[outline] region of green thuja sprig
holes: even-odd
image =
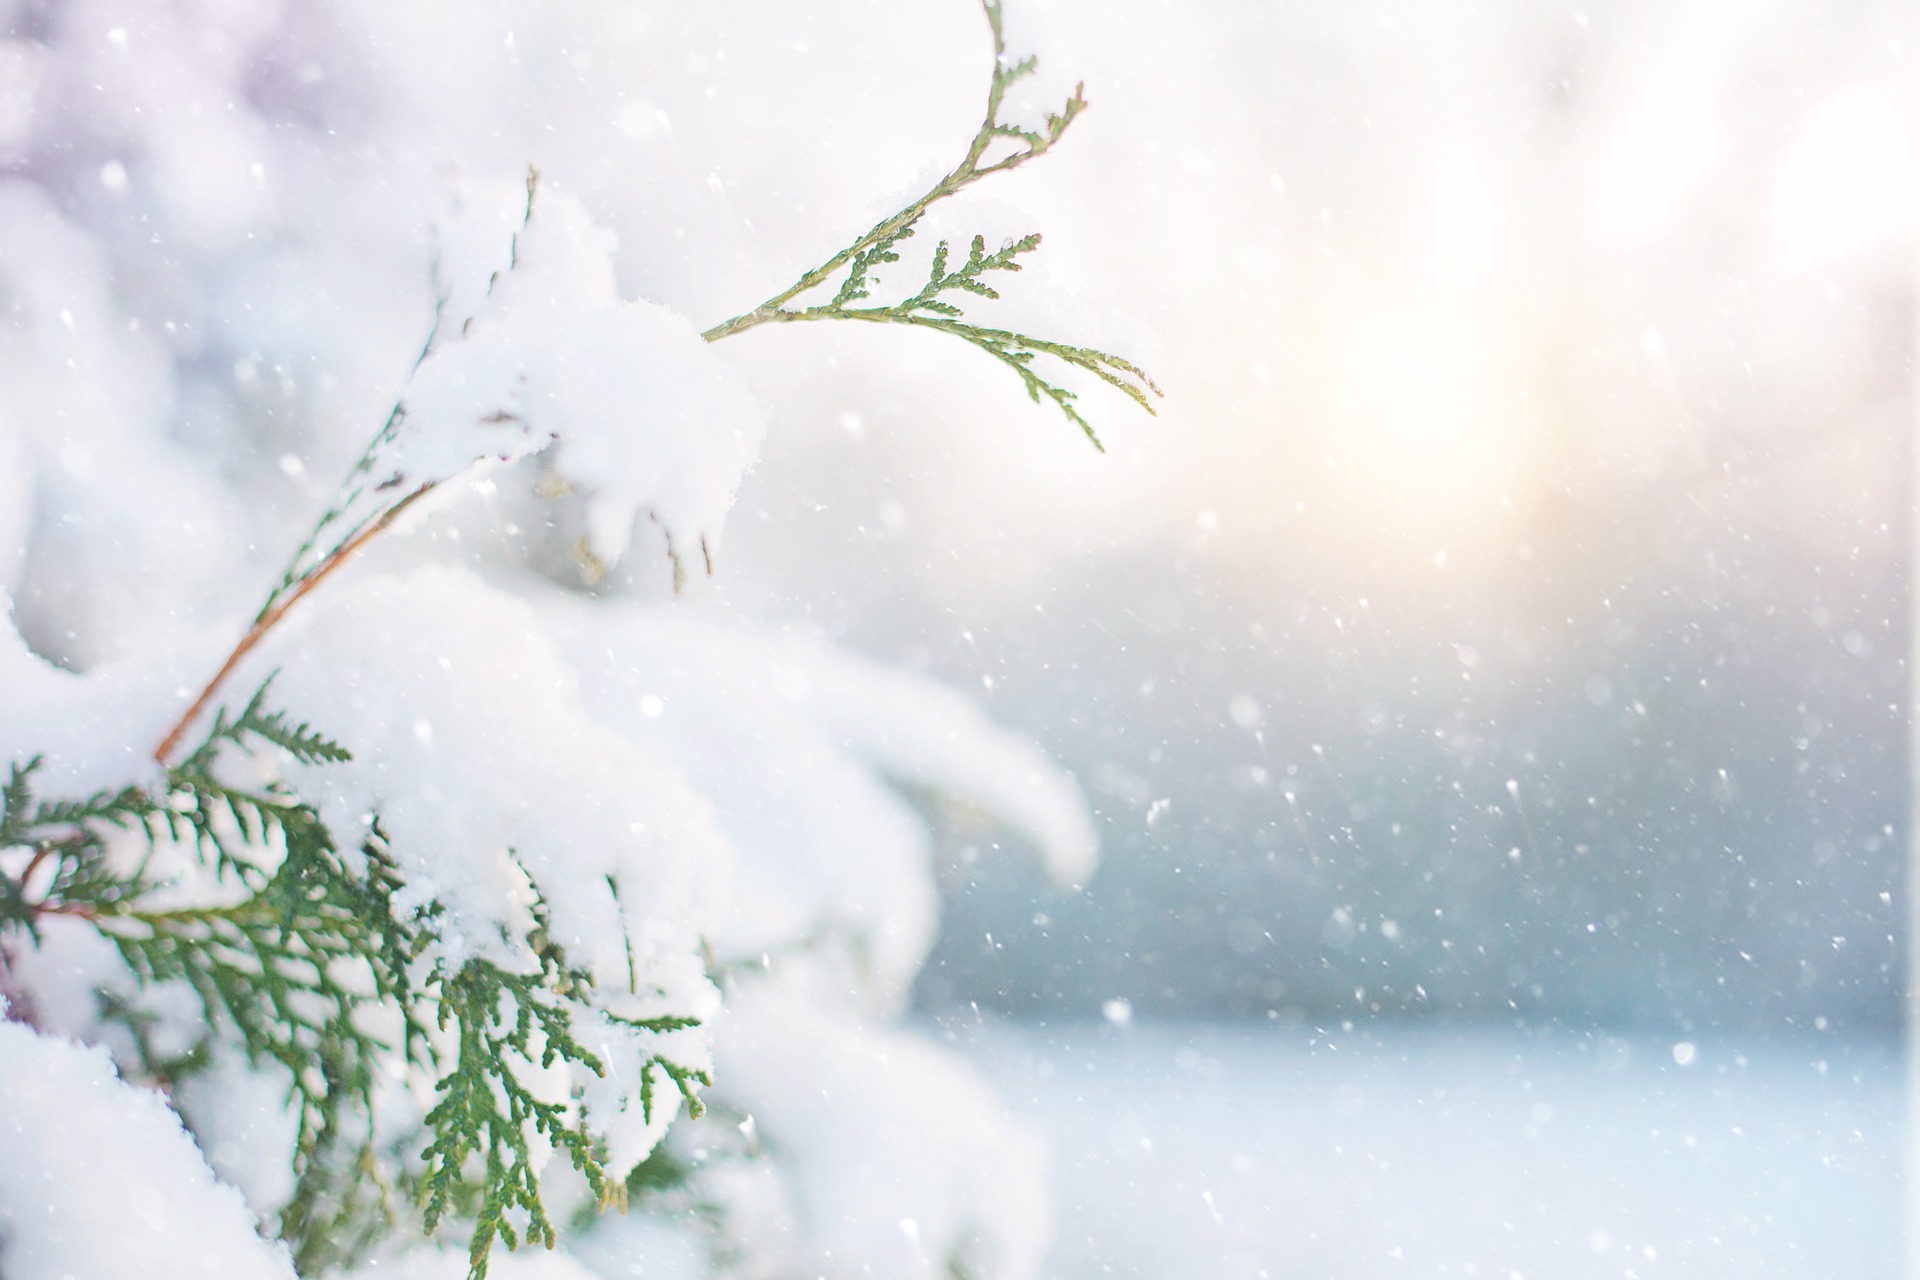
[[[270,745],[307,764],[341,763],[351,757],[339,744],[267,705],[264,685],[236,716],[220,710],[202,741],[150,789],[128,788],[72,801],[35,798],[36,760],[12,767],[0,795],[0,942],[17,932],[36,945],[49,918],[88,923],[114,947],[137,989],[176,984],[196,999],[203,1033],[185,1049],[163,1046],[155,1015],[138,1000],[103,991],[101,1018],[126,1030],[138,1071],[155,1083],[174,1084],[212,1065],[218,1044],[234,1044],[250,1066],[279,1068],[295,1122],[294,1189],[278,1223],[302,1276],[352,1261],[397,1222],[396,1191],[416,1201],[429,1233],[451,1216],[470,1220],[470,1277],[484,1280],[493,1242],[554,1244],[556,1232],[543,1203],[531,1144],[541,1140],[566,1153],[603,1206],[624,1201],[625,1184],[610,1176],[577,1098],[543,1099],[525,1085],[519,1071],[569,1062],[603,1075],[608,1066],[575,1036],[576,1020],[596,1004],[592,983],[548,938],[546,908],[535,887],[532,971],[517,972],[480,958],[453,965],[434,958],[439,912],[395,915],[394,896],[403,883],[377,821],[355,859],[344,858],[318,812],[278,783],[248,789],[225,781],[218,767],[225,754]],[[375,1118],[380,1075],[394,1060],[433,1079],[437,1100],[427,1116],[418,1172],[377,1146]],[[189,851],[233,900],[214,905],[172,906],[155,858],[166,845]],[[696,1116],[707,1074],[656,1052],[640,1061],[639,1104],[650,1123],[661,1083],[676,1089]],[[637,1030],[662,1034],[699,1025],[699,1020],[672,1014],[639,1019],[601,1009],[598,1016]]]
[[[643,1032],[666,1033],[698,1025],[689,1017],[624,1018],[596,1007],[591,983],[546,938],[544,907],[536,905],[530,972],[475,958],[455,966],[435,958],[436,913],[394,914],[401,878],[379,827],[344,854],[314,807],[281,784],[236,785],[220,771],[229,753],[274,747],[306,766],[347,761],[347,749],[267,705],[264,685],[236,716],[219,709],[203,740],[175,762],[191,731],[253,648],[306,596],[447,477],[404,476],[381,462],[406,422],[403,402],[395,405],[223,664],[154,749],[156,782],[66,801],[36,798],[37,759],[12,765],[0,794],[0,941],[37,945],[52,918],[87,923],[114,946],[137,989],[169,985],[196,998],[204,1033],[184,1050],[163,1043],[159,1017],[136,997],[101,992],[101,1017],[127,1031],[135,1065],[154,1081],[172,1084],[210,1066],[220,1045],[234,1045],[250,1065],[282,1071],[295,1124],[294,1191],[278,1222],[303,1276],[351,1261],[396,1221],[395,1192],[415,1198],[429,1233],[450,1219],[471,1219],[470,1277],[483,1280],[493,1242],[554,1244],[555,1228],[541,1198],[534,1145],[563,1150],[602,1206],[623,1199],[631,1183],[610,1178],[576,1092],[561,1100],[535,1094],[521,1074],[564,1064],[603,1075],[609,1067],[575,1036],[576,1019],[589,1013]],[[842,319],[920,327],[960,338],[1013,369],[1034,401],[1048,400],[1100,446],[1072,391],[1051,380],[1055,365],[1090,373],[1149,410],[1160,390],[1142,370],[1115,355],[970,321],[964,306],[999,300],[997,284],[1041,244],[1037,233],[990,248],[975,235],[962,261],[943,240],[918,291],[887,304],[876,299],[880,271],[894,265],[930,207],[989,175],[1017,168],[1053,148],[1087,104],[1079,89],[1037,128],[1001,120],[1006,95],[1036,64],[1007,58],[999,0],[982,0],[995,54],[984,119],[961,162],[923,195],[758,307],[705,332],[711,342],[766,323]],[[377,1148],[378,1081],[394,1062],[435,1083],[420,1149]],[[650,1123],[660,1090],[675,1091],[697,1117],[708,1074],[655,1052],[639,1064],[638,1103]],[[216,905],[177,906],[163,855],[186,852],[211,876]],[[826,302],[799,306],[799,299],[846,272]],[[441,330],[444,293],[422,359]],[[529,217],[538,178],[528,173]]]
[[[550,949],[542,953],[538,973],[512,973],[482,958],[469,961],[453,973],[437,972],[439,1025],[453,1032],[456,1047],[450,1069],[436,1084],[440,1098],[425,1119],[432,1137],[425,1151],[424,1226],[430,1234],[462,1197],[473,1161],[483,1168],[469,1257],[472,1275],[484,1276],[495,1236],[517,1248],[522,1232],[528,1242],[552,1247],[557,1237],[541,1198],[531,1143],[538,1136],[566,1154],[602,1204],[611,1198],[611,1184],[574,1106],[541,1098],[524,1084],[515,1063],[551,1068],[557,1061],[575,1062],[603,1075],[605,1065],[573,1036],[570,1015],[563,1002],[575,979]],[[524,1213],[524,1225],[516,1229],[511,1213]]]
[[[380,1064],[393,1047],[368,1030],[365,1017],[375,1009],[401,1009],[403,1017],[418,1018],[417,1000],[397,959],[412,948],[388,911],[383,888],[350,872],[316,823],[286,822],[287,856],[260,892],[232,906],[166,910],[127,909],[98,922],[141,986],[176,980],[191,989],[199,1000],[209,1037],[229,1031],[252,1066],[276,1065],[285,1073],[296,1130],[292,1161],[294,1192],[281,1212],[280,1228],[304,1273],[351,1254],[392,1212],[375,1177],[374,1110]],[[421,1037],[402,1032],[404,1040],[418,1047]],[[148,1059],[147,1070],[167,1068]]]
[[[1040,247],[1037,232],[987,251],[984,237],[974,236],[966,264],[948,272],[948,245],[942,241],[927,282],[913,295],[889,305],[872,304],[875,268],[899,262],[898,250],[931,207],[993,174],[1010,171],[1048,153],[1087,106],[1082,84],[1035,128],[1001,119],[1007,92],[1037,69],[1036,57],[1010,58],[1005,44],[1002,0],[980,0],[993,43],[993,61],[983,119],[961,160],[928,190],[762,304],[702,332],[711,343],[769,323],[844,320],[903,325],[949,334],[976,347],[1015,373],[1033,402],[1050,402],[1099,449],[1105,449],[1078,404],[1079,394],[1053,379],[1059,365],[1095,377],[1151,413],[1160,389],[1140,367],[1113,353],[972,322],[950,294],[963,292],[992,302],[1001,296],[984,278],[988,272],[1021,270],[1018,258]],[[248,628],[223,663],[152,751],[156,761],[165,764],[241,662],[287,614],[362,548],[451,476],[409,476],[381,465],[408,420],[404,398],[394,405],[347,475],[333,501],[291,557]],[[434,319],[414,367],[426,359],[441,336],[449,296],[435,264]],[[825,304],[789,306],[843,272],[848,273]],[[532,218],[541,175],[529,168],[522,230]],[[683,581],[683,560],[668,539],[676,591]],[[511,242],[508,272],[519,266],[517,232]],[[594,575],[604,570],[588,554],[582,564]],[[704,539],[700,545],[709,574],[712,556]]]
[[[154,1015],[120,993],[101,992],[101,1016],[127,1031],[141,1073],[158,1082],[173,1083],[211,1065],[216,1040],[233,1042],[251,1067],[276,1066],[285,1074],[294,1122],[293,1194],[281,1214],[281,1230],[304,1273],[339,1258],[355,1224],[368,1221],[373,1111],[379,1059],[391,1049],[419,1059],[427,1042],[406,970],[419,941],[390,911],[397,876],[377,849],[368,850],[364,872],[348,866],[316,811],[279,787],[251,790],[227,784],[214,770],[221,751],[268,742],[307,762],[338,762],[348,757],[339,745],[266,709],[264,686],[236,718],[220,713],[207,737],[153,789],[128,788],[79,800],[34,802],[32,785],[39,761],[14,766],[0,801],[0,850],[32,850],[18,875],[0,874],[0,936],[12,925],[37,944],[47,917],[85,921],[112,944],[137,988],[177,983],[197,999],[203,1033],[186,1051],[163,1051],[152,1033]],[[237,900],[214,906],[165,906],[153,858],[166,843],[184,848],[238,892]],[[366,1028],[374,1009],[400,1012],[403,1044],[391,1047]]]
[[[163,765],[172,759],[184,738],[246,656],[301,602],[363,547],[397,522],[411,507],[467,468],[442,476],[416,476],[388,466],[387,450],[398,438],[408,419],[405,398],[395,402],[381,425],[351,467],[332,501],[294,552],[259,607],[251,623],[223,663],[154,748],[153,759]],[[437,257],[434,266],[436,300],[431,328],[414,362],[415,371],[433,351],[441,335],[449,293],[440,279]],[[518,268],[518,239],[533,215],[540,174],[530,166],[526,176],[526,200],[521,229],[511,237],[509,271]],[[274,741],[270,726],[254,726],[251,731]],[[489,295],[502,275],[496,271],[487,284]]]
[[[106,853],[112,833],[131,830],[152,837],[150,824],[165,807],[138,787],[99,793],[80,800],[36,801],[32,783],[42,761],[38,757],[10,766],[8,783],[0,793],[0,853],[27,851],[17,874],[0,871],[0,933],[16,929],[38,944],[42,916],[56,914],[86,914],[116,907],[137,896],[144,888],[139,872],[118,869]]]
[[[209,774],[213,760],[223,746],[232,745],[244,751],[251,751],[250,738],[258,738],[285,751],[301,764],[344,763],[351,760],[351,753],[342,745],[316,732],[305,721],[293,726],[285,711],[267,709],[266,702],[274,677],[269,677],[237,716],[229,718],[226,708],[219,709],[205,740],[174,772]]]
[[[543,1139],[584,1177],[599,1209],[626,1203],[627,1185],[608,1174],[600,1146],[587,1127],[587,1116],[574,1101],[544,1098],[523,1080],[521,1071],[573,1064],[604,1077],[608,1066],[574,1036],[574,1018],[594,1001],[589,976],[568,966],[562,951],[547,935],[544,903],[535,901],[536,927],[526,939],[538,962],[534,972],[515,972],[479,957],[450,970],[437,966],[430,977],[438,1024],[454,1041],[451,1059],[435,1087],[439,1098],[424,1120],[430,1136],[418,1190],[429,1234],[452,1212],[474,1219],[469,1244],[470,1278],[483,1280],[495,1238],[514,1249],[524,1243],[554,1247],[558,1234],[542,1198],[533,1142]],[[639,1096],[644,1120],[652,1122],[656,1074],[676,1085],[693,1116],[704,1110],[695,1087],[712,1083],[708,1074],[655,1053],[641,1064]],[[665,1032],[699,1026],[699,1019],[671,1015],[638,1020],[602,1011],[606,1019],[644,1031]]]
[[[961,161],[921,196],[759,306],[705,330],[703,337],[710,343],[765,324],[823,320],[845,320],[904,325],[949,334],[975,346],[1016,372],[1033,402],[1050,401],[1100,449],[1099,438],[1077,405],[1077,393],[1053,381],[1039,360],[1043,357],[1094,376],[1153,414],[1151,399],[1162,392],[1144,371],[1118,355],[970,322],[955,298],[941,296],[960,292],[995,301],[1001,296],[985,278],[990,271],[1019,272],[1019,257],[1040,247],[1038,233],[1006,242],[989,254],[983,237],[974,236],[965,263],[949,272],[950,243],[942,241],[936,249],[929,278],[916,294],[889,305],[855,305],[872,299],[876,268],[900,262],[898,250],[932,206],[988,176],[1016,168],[1048,152],[1087,105],[1080,85],[1058,113],[1048,113],[1041,128],[1027,128],[1000,119],[1008,89],[1035,71],[1036,58],[1008,59],[1000,0],[981,0],[993,38],[994,64],[983,120]],[[844,269],[847,273],[828,302],[809,306],[788,305],[830,281]]]

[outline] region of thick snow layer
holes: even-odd
[[[10,1280],[120,1280],[131,1277],[255,1280],[290,1280],[294,1273],[284,1249],[257,1236],[251,1214],[238,1192],[216,1181],[193,1142],[157,1094],[121,1083],[105,1051],[37,1033],[20,1024],[0,1021],[0,1200],[0,1268]]]
[[[469,1261],[464,1248],[420,1247],[400,1253],[375,1256],[344,1274],[354,1280],[464,1280],[469,1273]],[[511,1252],[503,1247],[496,1249],[487,1262],[489,1280],[595,1280],[595,1273],[565,1253],[546,1251],[530,1247]],[[630,1273],[651,1276],[652,1271],[640,1270]]]
[[[298,1117],[288,1103],[288,1078],[283,1071],[272,1068],[251,1070],[238,1052],[228,1049],[216,1052],[211,1067],[174,1085],[173,1102],[186,1120],[208,1163],[223,1181],[238,1188],[254,1208],[266,1213],[287,1203],[295,1188],[292,1160],[298,1138]]]
[[[629,1018],[711,1015],[719,997],[704,973],[700,939],[724,892],[732,857],[706,805],[671,764],[597,721],[584,707],[576,681],[527,605],[462,571],[429,567],[405,577],[377,576],[336,592],[275,646],[271,660],[282,668],[275,696],[325,732],[334,723],[351,726],[352,762],[294,769],[291,777],[342,841],[377,825],[406,881],[397,910],[441,907],[439,955],[452,967],[478,956],[518,971],[532,963],[525,943],[536,889],[547,907],[549,936],[592,975],[610,1012]],[[576,1029],[581,1041],[613,1062],[604,1079],[582,1069],[574,1082],[611,1143],[611,1166],[623,1174],[658,1141],[679,1102],[676,1090],[658,1089],[651,1122],[641,1116],[639,1062],[658,1050],[693,1068],[706,1061],[705,1031],[695,1028],[656,1035],[595,1017]]]
[[[55,918],[40,921],[38,945],[10,942],[5,955],[4,998],[13,1002],[16,1015],[30,1020],[37,1028],[85,1042],[105,1042],[117,1049],[134,1047],[122,1039],[124,1031],[100,1019],[98,993],[108,993],[126,999],[137,991],[114,945],[89,924],[75,919]],[[162,1038],[156,1046],[162,1053],[173,1054],[189,1050],[200,1031],[198,1006],[190,1001],[168,1011],[181,1015],[178,1021],[158,1028]]]
[[[76,667],[151,650],[156,640],[177,634],[190,617],[189,605],[220,598],[242,547],[235,503],[194,458],[166,437],[174,375],[166,352],[151,334],[126,322],[115,303],[108,254],[88,230],[67,220],[38,185],[11,179],[0,183],[0,341],[0,439],[15,437],[14,447],[0,442],[0,461],[21,468],[0,485],[0,577],[12,579],[25,615],[18,620],[50,652]],[[35,515],[30,525],[20,522],[23,500]]]
[[[35,791],[41,798],[73,798],[155,779],[159,772],[149,753],[186,702],[187,679],[200,676],[217,662],[204,643],[107,663],[82,675],[59,668],[28,648],[9,616],[11,600],[0,590],[0,770],[39,757],[41,764],[35,775]]]
[[[689,321],[663,306],[621,299],[614,275],[615,240],[570,193],[535,189],[524,226],[498,242],[484,292],[471,316],[454,309],[474,293],[473,233],[462,228],[451,247],[444,330],[404,394],[408,418],[395,445],[383,453],[378,474],[401,489],[459,471],[476,455],[515,457],[558,441],[550,466],[566,484],[586,492],[587,548],[602,564],[617,562],[626,551],[639,515],[658,521],[675,556],[705,559],[719,540],[723,519],[765,433],[764,415],[750,393]]]
[[[894,780],[972,803],[1033,844],[1057,884],[1080,888],[1093,874],[1098,854],[1098,837],[1079,785],[1030,740],[997,727],[966,697],[931,680],[857,659],[841,650],[814,648],[808,676],[797,694],[819,715],[827,731],[842,738],[849,750]]]
[[[594,1275],[609,1280],[630,1280],[635,1276],[648,1280],[706,1280],[710,1276],[708,1250],[691,1222],[668,1222],[636,1212],[603,1214],[589,1231],[567,1240],[566,1250]]]
[[[905,1031],[863,1025],[834,1011],[820,1012],[779,981],[744,981],[732,992],[716,1038],[719,1094],[741,1104],[791,1177],[810,1263],[817,1274],[835,1280],[881,1275],[899,1280],[943,1280],[957,1261],[967,1274],[1006,1280],[1038,1280],[1051,1230],[1051,1202],[1044,1151],[974,1070],[947,1051]]]
[[[373,1258],[345,1273],[353,1280],[467,1280],[467,1249],[445,1249],[441,1247],[424,1247]],[[488,1279],[493,1280],[594,1280],[596,1274],[567,1255],[529,1247],[515,1251],[501,1247],[488,1260]],[[637,1270],[629,1273],[651,1276],[651,1270]]]
[[[602,982],[626,984],[629,967],[691,954],[726,885],[730,858],[705,802],[688,787],[675,766],[598,722],[583,705],[577,679],[543,632],[532,607],[462,571],[430,567],[403,577],[377,576],[335,592],[274,645],[275,698],[325,733],[335,724],[349,726],[353,761],[295,770],[296,785],[319,798],[322,815],[337,833],[365,832],[376,818],[409,882],[407,906],[442,905],[448,958],[477,954],[512,962],[500,939],[524,920],[528,876],[552,909],[551,936]]]
[[[731,911],[718,923],[712,941],[723,958],[750,960],[800,944],[836,940],[858,953],[856,982],[870,1011],[898,1012],[935,935],[938,903],[925,824],[887,781],[981,811],[1030,841],[1058,880],[1077,883],[1091,874],[1098,842],[1080,790],[1031,741],[995,726],[966,698],[930,680],[892,670],[814,640],[756,634],[667,609],[555,604],[546,610],[557,640],[576,667],[596,714],[636,740],[652,742],[713,801],[721,825],[743,860]]]

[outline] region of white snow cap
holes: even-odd
[[[807,1273],[838,1280],[883,1276],[899,1280],[943,1280],[956,1259],[967,1273],[1002,1280],[1038,1280],[1051,1231],[1052,1207],[1045,1152],[968,1064],[911,1034],[872,1026],[812,1007],[779,982],[744,982],[732,992],[719,1028],[717,1090],[749,1112],[790,1173],[812,1256]]]
[[[936,933],[938,896],[926,823],[890,781],[976,807],[1031,842],[1057,881],[1083,884],[1097,858],[1097,835],[1077,785],[1032,742],[997,726],[957,691],[808,639],[758,634],[701,620],[685,610],[572,603],[556,598],[542,610],[602,720],[675,761],[714,806],[722,829],[742,859],[732,906],[711,940],[722,959],[751,959],[813,939],[851,942],[859,963],[855,982],[868,1013],[899,1012]]]
[[[388,1255],[377,1255],[346,1273],[354,1280],[464,1280],[469,1273],[469,1259],[464,1248],[428,1246]],[[488,1258],[489,1280],[599,1280],[594,1273],[564,1253],[528,1248],[513,1252],[499,1246]]]
[[[757,457],[765,429],[764,413],[744,384],[689,320],[662,306],[620,298],[614,276],[615,235],[595,224],[578,198],[544,187],[529,199],[524,226],[503,236],[499,191],[466,194],[441,239],[446,304],[439,337],[405,393],[407,421],[395,446],[383,455],[380,478],[399,488],[454,474],[477,456],[517,457],[559,442],[548,463],[564,484],[587,492],[587,549],[605,565],[624,556],[640,514],[657,521],[677,559],[697,564],[712,552],[740,481]],[[492,264],[480,255],[480,246],[495,235]]]
[[[351,726],[350,763],[290,767],[299,794],[312,798],[336,839],[348,846],[376,820],[405,882],[396,910],[439,906],[440,955],[451,968],[477,956],[518,972],[534,963],[526,942],[536,888],[549,910],[547,935],[593,978],[599,1004],[623,1018],[711,1017],[719,995],[705,975],[700,939],[725,891],[732,858],[707,806],[672,765],[596,720],[584,709],[573,674],[544,634],[532,607],[462,571],[433,567],[401,577],[377,576],[333,595],[273,651],[283,670],[274,697],[323,732],[334,723]],[[609,1142],[608,1171],[620,1178],[662,1137],[680,1099],[670,1082],[656,1078],[651,1116],[640,1101],[643,1064],[655,1052],[695,1069],[709,1061],[706,1029],[642,1031],[595,1014],[575,1026],[578,1039],[610,1063],[604,1078],[580,1067],[572,1075],[597,1132]],[[568,1081],[550,1082],[564,1101]]]
[[[186,704],[180,689],[216,662],[200,644],[171,654],[114,660],[82,675],[55,666],[31,650],[13,624],[11,598],[0,589],[0,774],[37,756],[41,765],[34,778],[34,793],[44,797],[75,798],[95,791],[154,781],[159,769],[148,753]]]
[[[105,1050],[38,1034],[20,1023],[0,1022],[0,1177],[0,1270],[11,1280],[205,1280],[293,1280],[295,1272],[283,1246],[260,1239],[251,1213],[237,1190],[217,1182],[178,1118],[155,1093],[122,1083]]]
[[[582,705],[575,675],[546,636],[531,606],[461,570],[431,566],[402,576],[379,575],[333,593],[273,648],[282,670],[272,697],[324,733],[335,723],[349,728],[351,762],[294,768],[292,780],[343,842],[377,818],[408,885],[406,906],[441,904],[451,960],[481,954],[505,963],[515,958],[500,933],[516,937],[524,925],[529,876],[551,908],[550,936],[600,981],[626,983],[627,966],[691,954],[724,889],[730,854],[707,807],[672,764],[597,721]]]

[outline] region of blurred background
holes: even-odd
[[[1168,391],[1158,419],[1094,396],[1103,456],[968,351],[909,333],[758,332],[731,350],[783,403],[764,462],[743,491],[714,598],[941,676],[1035,737],[1078,773],[1100,813],[1106,862],[1084,893],[1052,892],[1024,853],[961,813],[945,814],[946,929],[918,992],[927,1014],[982,1054],[1068,1154],[1062,1275],[1894,1275],[1897,1262],[1907,772],[1905,738],[1916,189],[1912,6],[1867,2],[1152,3],[1060,0],[1034,38],[1057,85],[1084,77],[1093,107],[1057,153],[952,214],[954,227],[1045,231],[1043,262],[1006,305],[1140,358]],[[974,14],[823,5],[834,69],[795,71],[794,110],[752,146],[700,133],[714,223],[644,233],[742,241],[747,257],[807,263],[914,181],[909,157],[954,154],[977,119]],[[792,172],[838,166],[841,198],[791,208]],[[713,279],[637,281],[701,316]],[[717,55],[688,85],[764,73]]]
[[[921,988],[927,1009],[977,1004],[1024,1018],[1096,1015],[1107,1000],[1181,1017],[1450,1019],[1894,1035],[1902,992],[1907,493],[1916,215],[1910,6],[1885,3],[1362,5],[1304,0],[1282,4],[1051,3],[1033,40],[1056,84],[1085,77],[1093,107],[1057,152],[949,215],[954,227],[1038,225],[1049,240],[1006,306],[1140,357],[1168,391],[1158,420],[1091,392],[1103,456],[969,350],[915,333],[760,332],[728,345],[783,402],[766,458],[742,495],[716,596],[942,676],[1036,737],[1077,772],[1100,808],[1107,862],[1086,893],[1049,895],[1026,859],[952,815],[947,937]],[[824,244],[962,143],[978,114],[977,17],[958,4],[910,14],[835,5],[838,94],[796,85],[791,147],[703,136],[685,146],[714,165],[715,226],[649,233],[746,237],[753,259],[807,261],[780,167],[845,166],[841,206],[803,209]]]

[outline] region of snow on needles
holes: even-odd
[[[743,988],[731,996],[719,1039],[719,1072],[741,1096],[752,1099],[753,1114],[793,1166],[797,1200],[809,1227],[810,1273],[841,1279],[880,1275],[902,1280],[942,1280],[955,1274],[991,1276],[998,1280],[1039,1280],[1053,1215],[1045,1154],[970,1065],[903,1031],[862,1025],[793,999],[779,986]]]
[[[710,1015],[719,1003],[700,956],[700,940],[725,891],[731,858],[706,805],[671,765],[593,719],[581,705],[576,678],[545,635],[531,606],[461,571],[431,566],[404,577],[378,576],[337,593],[273,651],[283,668],[274,692],[317,726],[351,725],[351,762],[289,767],[296,788],[318,799],[321,816],[342,839],[377,826],[405,880],[395,913],[438,910],[439,953],[450,969],[478,956],[513,972],[530,972],[538,963],[528,943],[537,893],[546,906],[546,934],[594,981],[597,1007],[624,1019]],[[675,1060],[701,1068],[707,1061],[705,1033],[697,1028],[650,1033],[596,1015],[576,1029],[581,1041],[613,1062],[605,1079],[581,1067],[573,1080],[596,1123],[609,1123],[610,1169],[620,1177],[649,1151],[673,1116],[672,1104],[643,1117],[639,1064],[670,1039]]]
[[[341,590],[277,647],[276,697],[319,727],[351,725],[353,761],[290,767],[300,792],[319,797],[322,817],[337,833],[362,832],[376,819],[406,878],[408,910],[436,902],[447,912],[443,933],[451,962],[475,955],[517,968],[516,938],[525,930],[529,877],[551,909],[550,935],[600,982],[625,984],[629,961],[644,967],[693,950],[724,888],[730,856],[707,807],[671,766],[593,719],[581,705],[577,681],[527,604],[460,570],[430,566],[403,577],[381,575]],[[647,907],[623,909],[621,896]]]
[[[38,1034],[20,1024],[0,1021],[0,1196],[0,1268],[10,1280],[118,1280],[136,1275],[153,1280],[219,1278],[235,1280],[292,1280],[294,1272],[284,1247],[263,1241],[255,1232],[253,1215],[238,1192],[217,1182],[179,1120],[158,1094],[121,1083],[105,1050]]]
[[[861,962],[847,983],[870,1011],[898,1012],[935,937],[938,900],[926,824],[888,780],[980,810],[1031,842],[1058,882],[1084,884],[1097,857],[1097,836],[1080,790],[1032,742],[992,724],[971,702],[949,688],[804,638],[758,635],[691,616],[685,611],[556,601],[542,611],[602,717],[638,741],[656,743],[716,805],[720,823],[742,859],[731,908],[712,940],[721,957],[751,958],[829,934],[854,943]]]
[[[657,520],[676,559],[710,556],[740,481],[757,456],[765,429],[764,413],[740,380],[687,319],[663,306],[620,298],[614,276],[615,235],[595,224],[572,194],[541,188],[531,176],[525,192],[525,223],[509,239],[500,236],[499,190],[469,189],[443,225],[440,266],[445,301],[439,333],[405,394],[406,422],[398,442],[381,456],[384,484],[397,488],[454,474],[482,453],[511,459],[559,442],[548,463],[564,486],[587,491],[585,548],[602,564],[616,563],[627,550],[638,515]],[[492,258],[480,247],[492,240]]]

